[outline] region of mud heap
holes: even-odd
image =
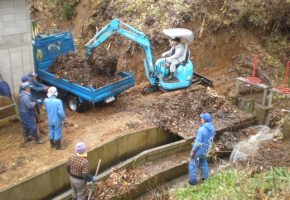
[[[149,105],[144,106],[150,109],[142,109],[146,112],[145,116],[147,116],[149,120],[159,127],[164,128],[174,133],[181,135],[185,137],[193,137],[196,131],[196,127],[200,125],[200,119],[199,115],[204,112],[212,113],[216,123],[219,119],[230,121],[237,118],[236,111],[234,107],[227,104],[224,98],[218,95],[213,90],[205,88],[201,86],[196,88],[191,88],[174,92],[164,94],[159,96]]]
[[[107,179],[96,182],[95,189],[93,194],[91,200],[100,200],[115,199],[115,197],[121,194],[134,190],[137,183],[136,181],[140,179],[141,179],[142,176],[146,176],[146,174],[142,174],[138,169],[127,168],[125,169],[119,170],[112,173],[111,174]]]
[[[96,75],[94,76],[104,75],[109,77],[114,75],[117,69],[117,56],[107,51],[104,47],[100,46],[100,47],[94,49],[89,59],[89,64],[91,67],[91,74]]]
[[[49,72],[55,74],[56,79],[62,78],[67,80],[70,82],[78,84],[86,87],[91,86],[95,88],[98,88],[117,81],[121,78],[116,74],[117,66],[117,57],[114,55],[108,52],[105,48],[100,46],[100,47],[94,49],[89,59],[89,65],[83,57],[77,54],[72,52],[62,56],[58,57],[55,62],[54,65],[49,68]]]

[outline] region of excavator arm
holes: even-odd
[[[140,45],[144,51],[146,56],[146,59],[144,59],[144,64],[146,75],[149,81],[153,84],[152,77],[154,77],[156,71],[153,63],[153,59],[151,51],[150,43],[147,37],[141,32],[126,24],[122,22],[118,19],[114,19],[97,33],[85,46],[85,54],[87,59],[90,57],[92,50],[106,40],[112,35],[116,33],[118,33],[123,36],[131,40],[132,40]]]

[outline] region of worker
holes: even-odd
[[[24,142],[26,145],[29,140],[29,136],[30,136],[34,139],[37,144],[41,144],[44,142],[40,140],[37,134],[37,130],[36,125],[34,119],[34,108],[36,104],[36,103],[33,99],[31,93],[31,86],[28,81],[21,84],[22,88],[22,90],[19,96],[19,112],[21,120],[23,130]]]
[[[215,130],[212,123],[212,116],[208,113],[204,113],[200,115],[201,123],[201,125],[198,130],[197,134],[190,153],[190,159],[188,167],[189,173],[189,185],[193,185],[197,184],[197,170],[200,164],[202,179],[207,181],[208,177],[208,172],[207,155],[211,147],[214,138],[215,132]]]
[[[30,72],[27,76],[29,77],[29,81],[32,86],[31,90],[32,94],[32,96],[36,99],[40,98],[39,93],[43,92],[47,93],[47,91],[49,87],[37,81],[37,74],[32,72]]]
[[[21,83],[28,82],[29,82],[30,79],[28,75],[23,75],[21,78]],[[22,87],[20,84],[19,91],[19,95],[22,90]]]
[[[38,101],[38,102],[42,102],[40,100],[40,93],[41,93],[45,92],[46,94],[49,87],[37,81],[37,75],[36,73],[30,72],[27,76],[32,87],[31,88],[31,93],[34,99]],[[42,122],[40,118],[40,107],[38,103],[35,108],[36,108],[35,111],[36,112],[38,113],[35,113],[36,119],[37,124]]]
[[[169,64],[170,64],[170,72],[169,76],[165,79],[165,81],[169,81],[174,79],[174,75],[177,65],[179,65],[182,61],[184,58],[186,53],[185,48],[185,46],[181,43],[180,42],[180,38],[172,38],[174,39],[170,39],[170,44],[172,47],[170,50],[162,54],[162,57],[165,58],[165,62]]]
[[[67,165],[67,170],[70,175],[70,178],[72,190],[72,199],[77,200],[82,200],[87,199],[86,194],[86,188],[87,182],[91,182],[95,183],[96,181],[96,176],[92,176],[89,172],[89,163],[86,157],[87,157],[87,150],[86,145],[82,142],[79,143],[75,145],[75,153],[70,156]]]
[[[48,98],[45,98],[44,102],[44,106],[47,114],[49,131],[49,136],[51,147],[51,148],[55,148],[54,147],[58,150],[62,150],[65,148],[61,145],[62,133],[62,121],[64,120],[65,116],[65,115],[62,102],[60,99],[57,99],[57,89],[54,87],[50,87],[47,94]]]

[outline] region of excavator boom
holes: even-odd
[[[144,64],[146,75],[149,81],[152,80],[152,74],[155,74],[155,70],[153,62],[153,56],[152,58],[150,43],[146,35],[132,27],[122,22],[118,19],[114,19],[108,24],[89,41],[85,46],[85,52],[86,58],[89,58],[93,49],[109,38],[112,34],[118,33],[123,36],[139,44],[145,52],[146,58],[144,61]]]

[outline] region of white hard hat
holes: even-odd
[[[48,91],[47,96],[50,97],[54,95],[57,96],[58,95],[57,90],[57,88],[52,86],[53,87],[49,87]]]

